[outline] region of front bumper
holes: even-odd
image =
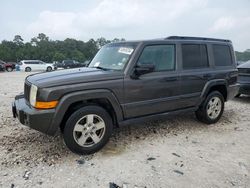
[[[239,95],[240,94],[250,95],[250,83],[240,83]]]
[[[55,110],[54,109],[46,110],[39,110],[34,108],[27,104],[26,99],[25,101],[24,95],[18,95],[15,97],[15,101],[12,104],[12,109],[13,117],[15,118],[17,117],[22,124],[27,126],[31,128],[39,131],[49,135],[54,135],[54,132],[50,132],[51,123],[53,119],[55,112]]]

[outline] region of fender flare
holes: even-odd
[[[228,84],[226,80],[222,79],[214,79],[216,80],[211,80],[206,83],[202,91],[200,96],[201,100],[204,100],[208,93],[210,89],[214,86],[222,85],[226,87],[227,89]]]
[[[70,105],[76,102],[82,101],[90,99],[107,99],[111,104],[115,112],[117,119],[118,122],[123,120],[123,113],[120,105],[116,97],[110,90],[100,89],[96,89],[94,90],[89,90],[73,92],[65,95],[61,98],[55,110],[55,114],[52,121],[51,125],[47,132],[51,135],[55,134],[55,133],[58,129],[62,121],[64,116]]]

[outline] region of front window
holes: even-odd
[[[123,69],[129,60],[131,56],[135,49],[135,45],[127,44],[111,44],[101,48],[89,65],[88,67],[94,67],[99,68],[105,70],[123,70]]]
[[[165,44],[163,45],[158,45],[146,46],[143,51],[138,61],[138,65],[145,64],[151,64],[155,65],[155,71],[169,71],[174,70],[175,66],[175,46],[170,44],[166,45]]]

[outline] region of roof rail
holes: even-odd
[[[166,38],[165,37],[165,41],[167,39],[172,39],[187,40],[199,40],[210,41],[214,41],[227,42],[231,42],[231,40],[223,39],[208,38],[202,37],[195,37],[181,36],[170,36]]]

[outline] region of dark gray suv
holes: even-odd
[[[18,117],[21,123],[49,135],[54,135],[57,130],[61,130],[66,144],[72,151],[81,154],[89,154],[98,151],[107,143],[113,128],[140,121],[146,121],[165,118],[167,115],[193,111],[200,121],[208,124],[215,123],[220,119],[224,109],[224,102],[234,97],[238,92],[237,78],[238,74],[232,42],[228,40],[191,37],[180,37],[175,36],[167,38],[154,40],[113,43],[103,46],[87,67],[48,73],[42,73],[29,76],[25,79],[24,94],[16,96],[12,108],[14,117]]]

